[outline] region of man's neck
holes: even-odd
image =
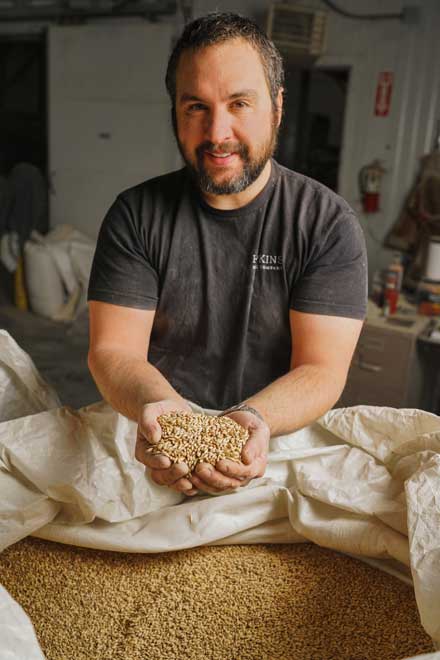
[[[221,210],[233,210],[244,206],[251,202],[261,191],[265,186],[269,179],[271,172],[271,159],[269,159],[258,177],[253,183],[240,193],[224,195],[217,195],[205,193],[202,193],[205,200],[211,207]]]

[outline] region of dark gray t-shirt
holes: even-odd
[[[207,408],[224,409],[248,397],[289,371],[291,352],[289,310],[362,319],[366,314],[367,276],[365,244],[360,226],[351,208],[342,198],[314,180],[288,170],[272,160],[271,176],[265,187],[249,204],[234,210],[218,210],[207,205],[192,182],[185,168],[144,182],[121,193],[108,212],[101,227],[90,279],[88,299],[148,310],[156,309],[148,357],[181,395]]]

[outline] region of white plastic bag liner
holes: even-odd
[[[58,268],[48,247],[44,244],[37,243],[32,241],[27,241],[24,246],[24,259],[26,286],[30,307],[34,313],[48,318],[52,318],[57,314],[64,304],[65,300],[65,294],[62,281],[59,275]]]
[[[86,293],[95,249],[95,242],[69,225],[59,225],[45,236],[33,231],[29,240],[25,245],[25,263],[26,281],[31,309],[37,314],[56,320],[70,320],[76,317],[86,305]]]
[[[25,404],[23,416],[0,423],[0,550],[28,535],[86,547],[132,552],[160,552],[211,544],[300,542],[306,540],[362,558],[397,575],[412,576],[422,624],[436,643],[440,644],[440,417],[417,410],[399,410],[363,406],[331,411],[318,422],[296,433],[271,439],[268,466],[263,478],[255,479],[246,487],[214,496],[201,494],[191,499],[152,482],[143,466],[134,458],[136,425],[102,402],[76,411],[65,407],[29,414],[29,402]],[[11,339],[2,345],[3,361],[21,368],[10,377],[21,382],[25,393],[35,375],[28,358]],[[202,409],[192,403],[195,412]]]
[[[33,626],[29,618],[20,606],[15,602],[4,588],[0,584],[0,660],[46,660],[38,643]]]
[[[52,243],[47,242],[46,246],[57,268],[58,274],[67,294],[70,295],[75,292],[78,286],[78,282],[73,267],[68,250],[68,245]]]
[[[9,420],[60,407],[61,403],[56,393],[41,377],[29,356],[25,353],[5,330],[0,330],[0,422]]]
[[[62,224],[56,227],[47,234],[46,240],[47,244],[64,251],[68,258],[69,264],[65,264],[60,261],[60,273],[64,281],[69,281],[68,290],[73,291],[75,285],[80,285],[85,289],[87,288],[96,245],[96,243],[86,235],[69,225]]]

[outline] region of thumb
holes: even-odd
[[[161,427],[157,421],[149,421],[143,425],[143,432],[147,440],[151,444],[156,444],[160,442],[161,436]]]
[[[250,465],[255,459],[258,453],[258,449],[256,440],[255,435],[251,434],[242,451],[242,462],[246,465]]]
[[[139,429],[142,436],[146,439],[148,443],[152,444],[156,444],[160,441],[161,437],[161,429],[160,425],[157,420],[157,415],[151,410],[144,410],[139,423]]]
[[[249,465],[255,461],[255,460],[263,455],[268,453],[268,446],[270,437],[270,433],[267,427],[263,426],[259,426],[254,428],[249,428],[249,437],[242,451],[242,460],[244,464]]]

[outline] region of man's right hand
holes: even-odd
[[[152,480],[159,485],[163,485],[186,495],[194,495],[199,492],[188,479],[184,478],[189,472],[188,466],[184,463],[172,464],[171,460],[163,454],[152,454],[153,445],[157,444],[161,437],[161,429],[157,419],[160,415],[175,412],[192,412],[191,407],[184,402],[168,399],[144,405],[141,410],[139,417],[135,453],[135,458],[150,469]]]

